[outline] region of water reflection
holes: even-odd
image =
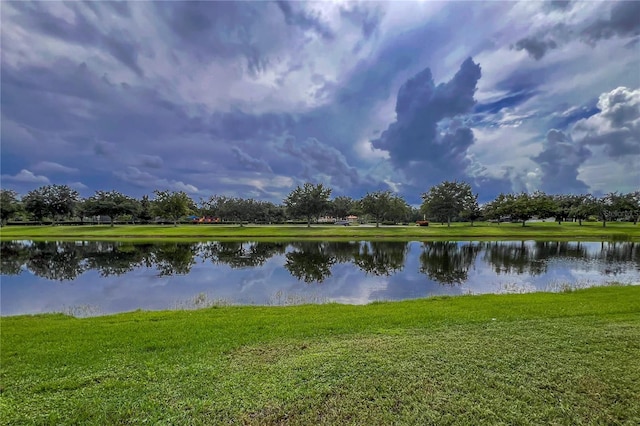
[[[208,259],[214,264],[226,264],[233,268],[257,267],[262,265],[270,258],[276,255],[283,254],[287,247],[288,243],[270,242],[208,242],[200,245],[200,254],[204,259]]]
[[[426,296],[430,294],[458,294],[464,292],[495,292],[505,288],[511,289],[546,290],[551,282],[567,283],[584,282],[595,284],[613,280],[628,282],[640,282],[640,250],[637,243],[535,242],[399,242],[377,241],[328,242],[316,241],[290,242],[204,242],[200,243],[58,242],[0,241],[0,272],[2,276],[2,313],[31,312],[17,305],[32,303],[51,281],[72,283],[78,299],[100,302],[109,297],[114,305],[109,311],[142,308],[165,308],[186,293],[187,298],[202,291],[235,303],[269,303],[274,294],[302,294],[302,300],[333,300],[348,303],[363,303],[380,298],[397,299]],[[69,302],[71,296],[51,291],[46,306]],[[102,288],[101,293],[90,296],[82,293]],[[63,286],[54,291],[72,291]]]
[[[456,242],[428,242],[423,244],[423,250],[420,256],[420,272],[425,274],[431,279],[440,283],[449,285],[462,283],[468,279],[468,272],[474,263],[477,255],[483,245],[482,243],[465,243],[461,244]]]
[[[390,276],[404,269],[410,243],[402,242],[325,242],[308,241],[287,243],[281,242],[230,242],[174,243],[64,242],[47,242],[9,241],[0,243],[0,273],[4,275],[16,275],[26,270],[39,277],[58,281],[73,280],[88,270],[97,270],[101,276],[122,275],[140,267],[155,268],[159,276],[188,274],[199,259],[217,265],[227,265],[233,268],[255,268],[263,265],[274,256],[285,255],[284,268],[294,277],[308,283],[321,282],[331,276],[333,266],[338,263],[351,263],[367,274],[379,276]],[[496,274],[525,274],[534,276],[546,273],[551,262],[558,259],[579,261],[578,265],[591,269],[595,266],[604,266],[600,273],[614,275],[627,271],[630,262],[636,270],[640,270],[640,251],[635,243],[621,242],[599,243],[599,250],[588,250],[583,242],[455,242],[440,241],[421,243],[419,272],[442,284],[459,284],[467,281],[469,271],[476,263],[476,258],[481,252],[483,262],[490,265]]]

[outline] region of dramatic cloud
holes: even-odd
[[[301,143],[297,142],[291,137],[287,137],[282,148],[282,152],[287,154],[296,159],[303,170],[301,175],[304,179],[312,181],[328,182],[341,188],[358,185],[359,181],[358,173],[356,169],[348,165],[345,158],[338,150],[324,145],[314,138],[310,138]]]
[[[481,74],[480,67],[469,58],[463,62],[455,76],[447,83],[435,85],[429,67],[403,84],[398,93],[396,105],[396,121],[389,126],[378,139],[372,141],[373,147],[389,152],[391,161],[398,167],[404,169],[410,179],[423,179],[427,182],[463,176],[469,163],[466,157],[466,152],[473,142],[473,131],[460,122],[453,121],[446,129],[439,129],[438,124],[445,119],[452,119],[457,116],[469,113],[475,104],[474,93]]]
[[[244,167],[250,170],[261,172],[267,172],[271,173],[272,171],[268,164],[263,160],[254,158],[249,155],[234,145],[231,150],[239,163]]]
[[[592,150],[603,153],[615,160],[625,159],[625,162],[618,163],[618,167],[623,170],[628,169],[630,179],[640,163],[640,90],[632,90],[622,86],[600,96],[597,105],[599,112],[576,122],[571,131],[571,136],[554,129],[548,132],[543,151],[533,159],[540,165],[542,173],[542,189],[551,193],[570,192],[588,192],[588,187],[584,181],[578,179],[579,170],[592,155]]]
[[[533,158],[540,166],[542,173],[541,189],[553,194],[564,193],[583,193],[588,192],[588,187],[585,183],[578,179],[578,169],[586,159],[590,156],[591,152],[583,146],[573,142],[570,137],[558,130],[552,129],[547,134],[543,152]]]
[[[622,37],[636,36],[640,34],[640,2],[636,1],[622,1],[613,4],[611,8],[609,18],[607,19],[599,19],[582,30],[581,35],[588,41],[592,43],[602,39],[608,39],[615,36]]]
[[[369,190],[390,189],[419,205],[421,192],[445,179],[468,180],[486,201],[499,192],[526,189],[612,191],[628,187],[638,162],[638,98],[640,57],[637,53],[639,2],[193,2],[6,2],[1,2],[0,43],[0,122],[2,186],[23,192],[48,182],[74,185],[85,197],[94,191],[114,189],[138,197],[158,189],[184,190],[195,196],[215,193],[280,201],[297,185],[309,181],[331,185],[334,194],[359,198]]]
[[[539,60],[546,54],[548,50],[554,49],[559,46],[554,40],[550,39],[546,40],[535,37],[527,37],[529,38],[524,38],[518,41],[515,45],[516,50],[526,50],[534,59]]]
[[[600,95],[597,106],[601,112],[590,117],[579,121],[575,124],[572,134],[580,144],[587,146],[602,146],[607,154],[613,158],[620,158],[629,154],[636,155],[640,154],[640,89],[633,90],[623,87],[618,87],[610,92]]]
[[[276,3],[281,10],[285,18],[285,22],[290,25],[298,26],[304,30],[312,30],[325,39],[332,40],[335,36],[329,27],[321,21],[319,17],[313,15],[302,10],[294,10],[296,3],[287,1],[279,0]]]
[[[93,47],[107,52],[139,76],[143,76],[144,72],[138,63],[139,46],[133,41],[129,32],[123,29],[106,32],[101,29],[99,23],[103,16],[115,10],[122,15],[127,15],[127,5],[123,4],[114,8],[109,2],[93,4],[89,10],[83,10],[78,3],[55,3],[37,2],[33,3],[17,2],[11,5],[22,12],[19,19],[21,24],[41,33],[69,43]],[[59,8],[66,8],[65,13],[70,15],[72,19],[67,19],[53,12]]]
[[[133,185],[153,190],[164,190],[183,191],[191,194],[195,194],[199,192],[198,188],[192,185],[183,183],[182,181],[176,181],[158,178],[158,177],[146,172],[141,171],[135,167],[130,166],[123,171],[117,171],[113,173],[121,179]]]
[[[596,42],[614,37],[626,38],[640,35],[640,2],[634,1],[613,2],[608,12],[609,17],[605,19],[589,20],[566,25],[563,21],[548,28],[541,29],[534,35],[522,38],[515,43],[514,48],[519,51],[526,50],[533,59],[540,60],[550,51],[557,48],[561,45],[577,38],[593,46]],[[570,8],[568,2],[554,5],[548,9],[554,11],[568,12]]]

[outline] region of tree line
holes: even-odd
[[[176,225],[190,215],[211,218],[228,223],[283,223],[289,221],[301,221],[310,226],[324,216],[340,220],[352,215],[380,224],[412,223],[421,219],[447,223],[463,221],[473,224],[479,220],[488,220],[497,223],[508,221],[526,222],[534,218],[542,219],[553,218],[559,223],[570,221],[600,220],[605,227],[607,222],[621,220],[637,223],[640,216],[640,190],[628,193],[611,192],[601,197],[585,194],[548,195],[542,191],[501,194],[491,201],[481,205],[468,182],[444,181],[422,194],[422,205],[418,208],[412,207],[400,196],[389,191],[370,191],[360,199],[343,196],[331,198],[332,189],[320,184],[305,183],[292,190],[281,204],[252,199],[215,195],[195,201],[183,191],[154,190],[152,199],[147,194],[139,200],[116,191],[97,191],[89,198],[81,198],[78,192],[66,185],[44,185],[21,196],[13,190],[0,189],[0,218],[3,225],[12,220],[56,223],[72,220],[84,223],[87,218],[107,217],[112,226],[118,220],[133,223],[151,223],[159,220],[171,222]]]

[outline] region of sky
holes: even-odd
[[[65,183],[87,198],[98,190],[116,190],[137,198],[157,190],[185,191],[195,200],[216,194],[281,202],[292,189],[306,182],[321,183],[333,189],[332,196],[360,197],[375,190],[392,190],[414,205],[421,204],[421,194],[444,180],[468,181],[483,202],[495,198],[499,193],[542,190],[549,193],[587,193],[628,192],[640,189],[640,1],[523,1],[441,2],[429,1],[217,2],[1,1],[0,16],[1,187],[24,193],[43,185]]]

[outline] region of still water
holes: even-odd
[[[533,241],[511,242],[366,242],[211,242],[189,243],[53,242],[12,241],[0,243],[1,290],[0,307],[2,315],[62,312],[83,316],[137,310],[177,309],[232,304],[277,305],[332,302],[362,304],[380,300],[397,300],[443,295],[543,291],[555,291],[617,282],[640,284],[640,244],[629,242],[549,242]]]

